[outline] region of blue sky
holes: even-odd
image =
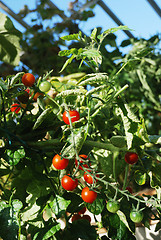
[[[161,32],[161,19],[146,0],[103,0],[107,5],[117,16],[123,23],[125,25],[134,30],[132,34],[136,37],[139,37],[147,39],[156,34]],[[117,26],[115,22],[108,16],[100,6],[96,6],[94,9],[95,15],[96,16],[88,20],[88,22],[81,22],[80,28],[88,35],[91,29],[97,27],[102,27],[104,31],[109,28]],[[23,8],[24,4],[28,5],[30,9],[35,8],[35,4],[36,0],[3,0],[4,3],[9,7],[16,13]],[[52,0],[55,5],[66,12],[66,15],[68,15],[68,10],[67,12],[69,2],[74,0]],[[119,45],[123,40],[128,38],[124,32],[120,31],[116,33],[117,39]],[[34,17],[31,13],[27,18],[23,19],[29,24],[32,25],[31,19]],[[15,20],[14,22],[15,26],[21,31],[23,32],[24,28],[18,24]],[[155,0],[158,5],[161,9],[161,0]],[[53,21],[61,21],[60,17],[56,17]]]

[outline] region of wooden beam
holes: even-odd
[[[161,9],[160,8],[154,0],[147,0],[148,2],[156,12],[161,18]]]
[[[0,2],[0,8],[1,8],[7,13],[11,16],[19,23],[25,28],[28,29],[31,27],[16,14],[6,5],[1,1]]]

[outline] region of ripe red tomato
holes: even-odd
[[[52,162],[53,166],[57,169],[60,170],[64,169],[68,166],[69,160],[69,159],[62,158],[61,160],[61,156],[57,154],[53,157]]]
[[[79,168],[80,170],[83,170],[82,166],[86,168],[89,168],[89,166],[85,162],[84,160],[87,160],[87,159],[90,160],[87,155],[82,154],[82,155],[79,155],[80,158],[83,160],[80,160],[80,163],[82,164],[79,166]],[[75,160],[75,165],[78,166],[78,160],[77,159]],[[89,165],[91,165],[89,161]],[[81,165],[83,165],[81,166]]]
[[[20,105],[17,103],[14,104],[12,104],[10,110],[11,108],[11,111],[16,113],[17,115],[21,109]]]
[[[28,102],[29,98],[29,94],[26,90],[22,92],[22,94],[17,97],[19,101],[19,102],[24,103],[24,104]]]
[[[97,193],[94,191],[89,189],[89,187],[86,187],[82,189],[81,198],[82,196],[83,201],[87,202],[88,203],[92,203],[96,200],[97,196]]]
[[[77,220],[83,218],[78,214],[74,214],[71,219],[71,222],[73,222]]]
[[[135,164],[138,160],[138,155],[136,153],[132,152],[127,152],[125,155],[125,161],[129,164]]]
[[[87,172],[84,172],[84,179],[87,183],[92,184],[93,184],[93,178],[88,172],[91,172],[89,171]],[[96,174],[97,177],[100,177],[98,176],[100,175]],[[98,181],[96,178],[96,183]]]
[[[35,78],[33,74],[29,73],[27,73],[23,75],[22,78],[22,83],[27,87],[32,87],[33,86],[35,82]]]
[[[72,123],[79,120],[80,119],[80,115],[78,111],[76,110],[71,110],[70,109],[69,114],[71,118],[71,121]],[[67,124],[69,125],[70,124],[67,111],[66,110],[63,114],[63,121]]]
[[[86,207],[83,207],[78,213],[79,215],[80,213],[80,215],[85,213],[86,211]]]
[[[68,191],[72,191],[77,187],[78,183],[78,179],[72,179],[70,176],[66,175],[62,178],[61,183],[62,187],[66,190]]]

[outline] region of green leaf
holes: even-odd
[[[79,34],[72,34],[65,36],[61,37],[61,39],[69,41],[74,40],[79,40]]]
[[[110,142],[115,146],[119,148],[122,148],[126,146],[126,137],[124,136],[120,136],[116,135],[118,136],[113,136],[110,138]]]
[[[61,153],[63,157],[73,158],[75,155],[77,150],[77,153],[79,153],[85,141],[86,137],[87,126],[86,125],[79,128],[75,129],[74,130],[74,140],[75,144],[73,143],[73,139],[72,134],[70,135],[69,136],[67,140],[68,141],[70,145],[64,149],[63,150]]]
[[[147,175],[146,177],[146,172],[140,171],[141,170],[136,170],[134,174],[135,182],[139,185],[143,185],[146,183],[146,179]]]
[[[77,52],[78,52],[76,48],[72,48],[68,50],[64,50],[60,51],[58,55],[61,56],[69,56],[71,54],[77,54]]]
[[[86,206],[89,211],[95,215],[101,214],[105,205],[104,199],[99,195],[97,195],[97,197],[95,201],[91,204],[88,204],[87,202]]]
[[[49,109],[46,109],[40,114],[35,123],[33,127],[33,131],[34,130],[40,126],[42,122],[43,122],[50,112],[51,110],[51,108],[47,108]]]
[[[94,28],[92,32],[90,37],[92,38],[90,39],[95,39],[96,37],[97,32],[97,28]]]
[[[0,90],[5,91],[7,91],[8,87],[6,82],[2,79],[0,77]]]
[[[19,42],[20,40],[21,33],[16,29],[15,28],[12,22],[9,17],[2,13],[0,13],[0,20],[1,18],[0,27],[0,60],[13,65],[15,66],[19,64],[20,58],[20,52],[21,50]]]
[[[94,87],[97,83],[97,85],[100,84],[98,85],[103,84],[104,84],[108,85],[107,84],[109,80],[109,79],[106,73],[95,73],[93,74],[88,74],[82,78],[80,80],[78,84],[79,85],[83,86],[86,85],[92,85],[90,86],[94,85]]]
[[[44,235],[42,239],[42,240],[46,240],[53,236],[55,236],[53,235],[61,229],[60,223],[56,223],[52,225],[55,225],[53,226],[49,229],[48,230],[45,234]],[[47,230],[46,228],[43,230]]]
[[[17,165],[20,160],[25,157],[25,152],[23,147],[21,147],[21,148],[15,151],[9,149],[8,148],[6,152],[8,157],[9,163],[11,166],[16,165]]]
[[[67,59],[62,68],[60,71],[60,74],[67,66],[67,65],[71,63],[72,61],[76,56],[77,55],[73,55],[68,59]]]
[[[66,200],[58,195],[56,195],[53,201],[49,204],[54,214],[57,215],[58,218],[61,217],[62,214],[65,210],[66,212],[66,210],[68,206],[71,202],[70,200]]]

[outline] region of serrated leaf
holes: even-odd
[[[61,39],[69,41],[74,40],[79,40],[79,34],[72,34],[65,36],[61,37]]]
[[[34,130],[40,126],[41,124],[45,119],[50,112],[52,110],[49,108],[45,110],[44,110],[37,119],[33,127],[33,131]]]
[[[77,54],[77,49],[76,48],[72,48],[69,50],[65,50],[59,51],[59,54],[57,55],[62,56],[69,56],[69,55],[74,53]]]
[[[60,74],[67,66],[67,65],[71,63],[72,61],[76,56],[77,55],[73,55],[68,59],[67,59],[62,68],[60,71]]]
[[[95,74],[89,74],[85,76],[81,79],[80,80],[78,84],[79,85],[83,86],[84,85],[92,85],[90,86],[97,84],[105,83],[107,84],[109,79],[106,73],[99,73]]]
[[[126,137],[124,136],[113,136],[110,138],[110,142],[115,146],[119,148],[122,148],[126,146]]]
[[[88,204],[87,202],[86,206],[89,211],[95,215],[101,214],[105,205],[104,200],[101,196],[97,195],[97,197],[95,201],[91,204]]]
[[[61,93],[57,94],[57,97],[62,96],[60,97],[65,97],[71,95],[83,95],[88,91],[86,89],[80,88],[78,89],[74,89],[62,91]]]
[[[97,28],[94,28],[92,32],[90,37],[92,38],[90,39],[95,39],[96,37],[97,32]]]

